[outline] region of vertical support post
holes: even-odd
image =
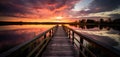
[[[74,46],[74,32],[72,30],[72,43]]]
[[[67,27],[66,29],[67,33],[67,34],[69,38],[69,31]]]
[[[46,34],[48,33],[45,33],[44,38],[45,40],[46,38]],[[46,41],[46,39],[44,43],[45,45]]]
[[[65,29],[68,36],[68,29],[65,25]]]
[[[80,37],[80,49],[82,53],[83,51],[83,46],[82,48],[83,42],[83,37]],[[83,57],[81,53],[80,52],[80,57]]]
[[[51,38],[53,34],[52,33],[52,28],[51,31]]]
[[[51,34],[51,29],[49,32],[49,37],[53,36]]]
[[[68,28],[68,37],[70,40],[70,30]]]
[[[44,40],[46,37],[46,33],[44,36]]]
[[[51,35],[53,38],[53,29],[51,29]]]
[[[83,38],[80,38],[80,42],[82,45],[80,45],[80,49],[82,52],[83,49],[82,44],[83,46]]]
[[[52,29],[52,35],[54,32],[55,28]]]
[[[68,32],[66,27],[64,26],[63,26],[66,33]]]

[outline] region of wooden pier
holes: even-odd
[[[0,57],[120,57],[120,51],[119,51],[116,49],[110,46],[100,42],[88,36],[86,36],[78,32],[73,29],[66,26],[59,26],[57,25],[53,27],[40,34],[31,40],[28,41],[9,50],[0,54]],[[85,42],[89,43],[89,45],[85,45]]]
[[[43,57],[75,57],[75,52],[73,51],[75,51],[67,36],[67,35],[63,29],[63,27],[61,26],[59,26],[54,36],[53,37],[45,50],[45,51],[42,56]]]

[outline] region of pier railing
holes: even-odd
[[[42,33],[41,33],[37,36],[31,40],[24,43],[9,50],[1,54],[0,53],[0,57],[36,57],[40,56],[47,45],[50,40],[54,34],[57,28],[57,26],[55,26],[46,31]]]
[[[64,29],[68,35],[69,38],[71,42],[76,49],[79,54],[80,57],[120,57],[120,51],[119,51],[116,49],[108,45],[98,41],[88,36],[86,36],[82,34],[81,33],[76,31],[73,29],[66,26],[62,26],[64,27]]]

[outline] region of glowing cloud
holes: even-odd
[[[62,19],[64,17],[60,16],[57,16],[56,19]]]
[[[77,1],[80,1],[78,0],[0,0],[0,16],[4,16],[17,17],[23,17],[32,18],[30,17],[35,18],[46,18],[55,16],[60,15],[66,15],[67,17],[67,12],[72,8]]]

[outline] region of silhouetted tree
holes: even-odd
[[[88,19],[86,22],[86,23],[90,23],[94,24],[97,23],[93,20]]]
[[[81,25],[85,25],[86,24],[86,20],[84,19],[83,18],[80,22]]]
[[[103,24],[104,23],[104,19],[100,19],[100,24]]]

